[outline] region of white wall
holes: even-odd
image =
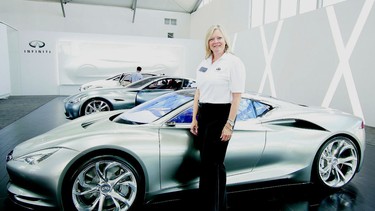
[[[168,32],[174,33],[176,38],[174,42],[186,49],[185,58],[185,76],[195,77],[194,71],[204,52],[201,43],[208,27],[212,24],[223,24],[234,42],[234,51],[244,62],[248,71],[247,78],[247,89],[271,95],[294,102],[335,108],[364,117],[367,125],[375,126],[375,100],[372,96],[375,61],[373,57],[375,49],[375,27],[374,0],[347,0],[337,4],[302,14],[298,13],[294,16],[261,26],[252,28],[251,11],[251,1],[245,0],[216,0],[192,14],[164,12],[137,9],[135,23],[132,23],[133,14],[131,10],[125,8],[92,6],[69,3],[65,5],[66,18],[63,17],[60,2],[45,2],[21,0],[0,0],[0,20],[18,29],[17,35],[13,36],[10,45],[11,93],[16,95],[31,94],[63,94],[67,92],[59,83],[56,47],[59,39],[66,38],[80,40],[87,40],[126,42],[126,40],[142,40],[142,42],[171,42],[164,40]],[[25,54],[24,50],[32,40],[43,40],[51,50],[52,54]],[[164,25],[164,18],[175,18],[179,21],[177,26]]]
[[[231,35],[235,32],[239,32],[248,29],[249,25],[250,7],[250,0],[237,0],[233,1],[227,0],[214,0],[211,4],[205,5],[191,15],[191,24],[190,28],[191,34],[190,38],[197,39],[204,39],[207,30],[211,25],[215,24],[219,24],[225,26],[226,31],[233,32]]]
[[[190,35],[190,14],[141,9],[137,9],[135,18],[133,23],[133,11],[127,8],[90,5],[83,5],[72,3],[64,4],[66,15],[65,19],[59,1],[53,2],[18,0],[0,0],[0,20],[17,29],[10,42],[11,95],[40,95],[71,94],[77,91],[80,84],[67,84],[61,83],[60,73],[65,70],[58,66],[58,46],[60,40],[87,41],[101,43],[117,42],[121,45],[134,42],[140,45],[170,45],[178,46],[183,49],[182,61],[183,75],[194,76],[190,73],[204,52],[198,50],[201,41],[188,39]],[[29,43],[36,40],[46,44],[43,48],[37,49],[30,47]],[[164,18],[172,18],[177,20],[177,25],[164,25]],[[175,39],[167,39],[167,33],[174,33]],[[33,53],[33,50],[41,50],[41,53]]]
[[[109,50],[108,46],[118,47],[119,46],[129,44],[142,46],[146,45],[151,46],[173,46],[181,49],[179,69],[168,73],[171,75],[177,74],[192,77],[197,64],[203,56],[203,51],[198,50],[202,45],[201,40],[176,39],[128,36],[88,34],[80,33],[72,33],[33,31],[19,31],[19,60],[20,68],[12,70],[12,95],[68,95],[76,93],[81,84],[89,81],[71,82],[67,83],[60,77],[69,74],[65,71],[72,71],[59,64],[59,51],[58,47],[60,41],[66,41],[86,43],[92,44],[98,46],[98,49],[92,49],[98,53],[103,50],[103,46],[107,46],[105,50]],[[33,41],[37,41],[45,43],[44,48],[36,49],[30,47],[29,43]],[[137,65],[144,66],[144,72],[149,72],[144,62],[148,59],[143,57],[138,59]],[[135,67],[130,70],[125,67],[119,70],[119,72],[128,72],[133,71]],[[157,57],[158,55],[151,55],[147,52],[144,52],[144,57],[148,56],[151,61],[152,56]],[[77,70],[82,65],[96,65],[89,63],[83,63],[76,65]],[[117,63],[122,62],[113,57],[113,63]],[[124,59],[124,63],[134,61]],[[118,48],[112,50],[118,50]],[[79,60],[85,60],[78,58]]]
[[[9,60],[8,43],[7,26],[4,24],[0,22],[0,99],[3,98],[7,98],[10,94],[11,93],[10,86],[10,73]]]
[[[250,28],[248,12],[242,11],[246,6],[246,0],[239,1],[239,10],[231,13],[227,5],[231,0],[218,0],[211,3],[209,7],[192,14],[191,21],[191,33],[193,38],[203,38],[208,26],[212,24],[223,24],[232,39],[236,37],[234,53],[243,60],[247,69],[247,90],[258,92],[303,104],[336,108],[364,118],[367,125],[375,126],[375,100],[373,96],[375,72],[375,61],[373,55],[375,55],[375,11],[374,0],[349,0],[330,6],[254,28]],[[248,27],[233,27],[232,23],[220,18],[212,19],[219,16],[212,14],[224,14],[232,19],[237,15],[242,18],[243,23]],[[210,10],[215,7],[215,11]]]

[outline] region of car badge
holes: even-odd
[[[7,162],[13,159],[13,149],[11,152],[10,151],[6,157],[6,162]]]

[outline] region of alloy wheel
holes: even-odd
[[[137,196],[137,182],[135,172],[128,166],[115,160],[106,160],[102,161],[98,161],[91,163],[81,171],[79,173],[75,179],[72,188],[72,197],[74,205],[77,210],[90,210],[125,211],[131,208]]]
[[[333,188],[339,188],[347,184],[354,176],[356,172],[357,168],[358,156],[357,149],[353,142],[346,138],[342,137],[337,138],[333,139],[324,145],[324,146],[319,157],[318,170],[319,177],[322,182],[327,186]]]
[[[110,105],[106,102],[102,100],[91,100],[85,107],[84,115],[88,115],[92,113],[106,111],[110,111],[111,109]]]

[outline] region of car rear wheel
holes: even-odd
[[[88,115],[92,113],[106,111],[110,111],[111,109],[111,107],[109,103],[103,100],[99,99],[91,99],[86,105],[85,103],[83,115]]]
[[[331,139],[324,144],[319,151],[315,160],[315,166],[314,164],[316,182],[322,186],[335,189],[340,188],[349,183],[354,176],[357,170],[359,157],[357,148],[355,144],[348,138],[340,136]]]
[[[128,162],[120,157],[112,156],[98,156],[80,165],[71,178],[68,191],[71,196],[68,203],[71,208],[78,210],[100,210],[113,211],[122,210],[120,211],[134,210],[141,196],[141,180],[135,168]]]

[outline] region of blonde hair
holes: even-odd
[[[205,43],[206,59],[212,55],[212,52],[209,45],[209,41],[211,37],[215,30],[219,30],[222,34],[225,42],[225,47],[224,52],[230,52],[230,48],[229,39],[228,37],[224,31],[225,31],[222,26],[218,25],[212,25],[208,30],[206,34]]]

